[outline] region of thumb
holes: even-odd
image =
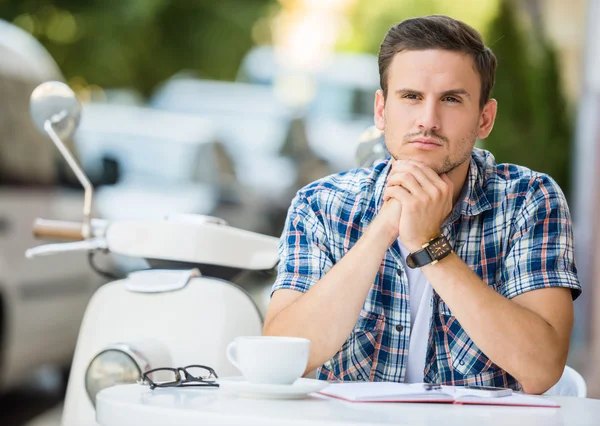
[[[453,188],[453,183],[450,179],[446,173],[444,173],[440,175],[440,177],[452,190]]]
[[[452,202],[454,195],[454,185],[453,183],[447,175],[445,172],[444,174],[440,175],[441,179],[445,182],[449,189],[448,197],[448,201],[450,206],[450,211],[452,208]]]

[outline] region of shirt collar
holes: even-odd
[[[492,207],[485,193],[484,187],[485,181],[485,168],[479,164],[476,160],[478,153],[473,151],[470,164],[469,171],[458,202],[456,206],[458,211],[461,215],[472,216],[478,215],[485,211],[490,210]]]

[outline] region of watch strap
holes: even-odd
[[[436,263],[447,256],[453,251],[446,237],[442,234],[434,238],[424,245],[422,249],[408,255],[406,259],[407,266],[412,269],[419,268],[432,263]],[[440,245],[446,248],[436,255],[432,255],[429,249],[433,245]]]
[[[408,266],[413,269],[426,265],[433,262],[432,257],[426,249],[422,249],[414,253],[408,254],[406,261]]]

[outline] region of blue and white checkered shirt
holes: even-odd
[[[581,291],[574,262],[571,219],[565,198],[559,187],[549,176],[512,164],[496,164],[494,157],[487,151],[474,148],[468,175],[460,199],[442,229],[457,255],[489,286],[508,299],[528,291],[548,287],[566,287],[571,289],[574,299]],[[288,289],[305,292],[325,275],[355,244],[378,213],[391,163],[389,159],[371,168],[361,168],[323,178],[301,189],[292,202],[280,242],[280,263],[273,290]],[[388,249],[353,330],[335,356],[318,369],[318,379],[404,382],[410,338],[409,286],[402,264],[397,241]],[[434,292],[431,302],[432,314],[423,381],[454,385],[468,384],[520,388],[516,380],[486,357],[468,336],[443,300]]]

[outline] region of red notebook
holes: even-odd
[[[453,386],[444,386],[439,390],[426,390],[423,384],[410,384],[387,382],[342,382],[331,384],[318,393],[327,396],[353,402],[395,402],[418,403],[439,403],[481,405],[518,406],[533,407],[545,407],[554,408],[561,407],[554,400],[540,396],[530,395],[514,392],[510,396],[494,397],[486,397],[458,394]]]

